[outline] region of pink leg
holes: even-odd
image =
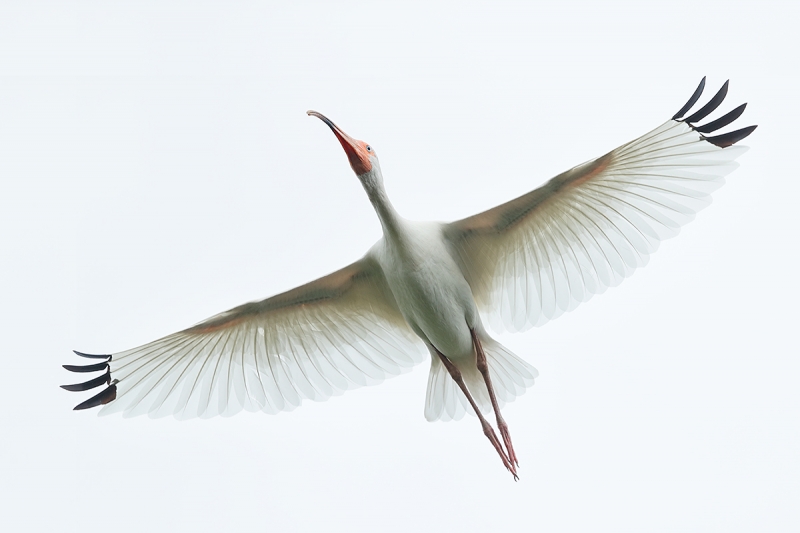
[[[506,455],[493,429],[481,412],[464,383],[460,370],[445,356],[434,347],[434,349],[451,376],[465,395],[480,420],[484,433],[490,441],[500,456],[504,464],[514,477],[515,481],[519,479],[512,461]]]
[[[519,466],[512,444],[508,427],[501,414],[500,410],[492,384],[488,366],[488,362],[485,353],[474,329],[471,329],[471,333],[477,356],[477,368],[484,378],[488,391],[493,409],[496,415],[497,424],[507,450],[509,459],[514,465]]]

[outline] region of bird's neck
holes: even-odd
[[[402,219],[390,201],[383,185],[383,181],[380,169],[376,164],[369,172],[358,176],[376,212],[381,223],[385,237],[391,239],[400,237]]]

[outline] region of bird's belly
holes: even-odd
[[[424,267],[401,273],[397,282],[392,284],[395,297],[401,312],[415,333],[423,340],[451,359],[459,359],[474,356],[470,328],[474,326],[477,313],[469,286],[462,276],[442,276],[441,270]]]

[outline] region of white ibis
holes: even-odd
[[[652,131],[601,156],[562,173],[538,189],[482,213],[452,223],[418,222],[403,219],[388,200],[377,155],[370,145],[352,138],[319,112],[307,112],[327,124],[338,139],[379,218],[384,236],[361,259],[331,274],[281,294],[228,310],[196,325],[134,349],[108,355],[75,354],[104,361],[86,366],[63,365],[72,372],[104,371],[100,377],[63,388],[78,392],[105,384],[109,387],[74,408],[80,410],[102,405],[101,414],[121,412],[127,417],[142,414],[183,418],[234,414],[242,409],[272,413],[296,408],[304,399],[319,400],[402,373],[423,360],[422,345],[432,355],[424,414],[428,420],[452,420],[474,411],[506,468],[517,478],[518,461],[500,408],[532,386],[538,371],[494,340],[485,330],[483,319],[516,332],[545,322],[615,285],[645,263],[661,241],[672,236],[709,202],[709,195],[737,165],[733,161],[747,149],[731,146],[751,133],[755,126],[713,136],[706,135],[730,124],[742,114],[745,104],[702,126],[696,124],[715,110],[726,96],[728,83],[700,110],[683,119],[701,96],[706,78],[678,114]],[[494,413],[500,438],[484,415]]]

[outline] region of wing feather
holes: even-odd
[[[453,255],[471,286],[480,310],[495,328],[517,331],[545,323],[628,277],[635,269],[644,266],[661,241],[677,234],[681,226],[692,220],[696,212],[710,204],[710,194],[724,183],[724,176],[739,166],[733,161],[747,149],[731,145],[753,131],[755,126],[712,137],[702,135],[730,124],[741,115],[744,105],[704,126],[696,126],[692,121],[703,119],[719,106],[727,93],[727,82],[711,101],[684,121],[679,119],[697,102],[704,87],[704,79],[689,101],[675,117],[652,131],[596,159],[587,162],[557,176],[541,187],[502,205],[446,226],[444,231]]]
[[[106,403],[100,414],[120,412],[126,417],[147,414],[152,417],[172,415],[178,418],[229,416],[243,410],[273,413],[294,409],[305,399],[320,401],[356,387],[378,383],[391,376],[400,374],[422,361],[421,346],[400,314],[377,263],[368,256],[352,265],[305,285],[259,302],[251,302],[215,316],[197,325],[134,349],[110,355],[108,366],[112,372],[108,380],[116,392],[88,404]]]

